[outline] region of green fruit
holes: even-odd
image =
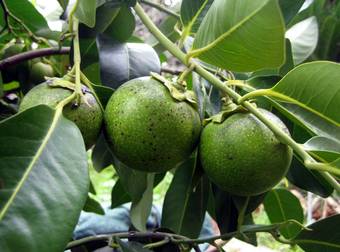
[[[30,73],[30,80],[33,84],[37,84],[41,83],[45,81],[45,77],[53,77],[54,75],[54,71],[51,65],[43,63],[44,62],[37,62],[32,65]]]
[[[220,124],[210,122],[203,130],[200,143],[200,156],[203,168],[210,179],[223,190],[235,195],[246,196],[257,195],[267,191],[277,184],[286,174],[289,168],[292,158],[292,149],[279,141],[269,128],[253,115],[249,113],[237,113],[232,115]],[[261,109],[261,111],[268,119],[274,123],[289,135],[288,130],[279,118],[268,111]]]
[[[65,106],[63,110],[63,115],[67,118],[72,121],[77,125],[81,132],[84,139],[85,144],[87,148],[91,147],[95,142],[100,132],[103,118],[103,115],[99,106],[95,98],[85,86],[83,86],[83,90],[85,90],[84,98],[85,98],[88,104],[86,104],[82,98],[80,105],[76,106],[71,103]],[[31,107],[36,106],[42,104],[55,108],[59,102],[71,95],[73,91],[65,88],[57,87],[50,87],[46,82],[36,86],[27,93],[20,104],[19,111],[22,111]]]
[[[197,144],[201,127],[199,114],[190,104],[184,101],[180,102],[173,99],[168,90],[161,82],[149,77],[144,77],[131,80],[122,85],[112,96],[107,105],[105,113],[105,117],[106,132],[109,139],[113,153],[117,156],[117,158],[131,168],[149,172],[161,172],[169,170],[177,166],[191,154]]]

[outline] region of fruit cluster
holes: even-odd
[[[110,99],[103,114],[93,95],[85,88],[84,99],[79,106],[69,105],[64,108],[64,115],[79,127],[88,148],[93,145],[101,129],[102,122],[104,118],[105,133],[113,153],[121,162],[134,169],[149,172],[163,172],[175,168],[189,157],[198,146],[202,166],[209,178],[221,189],[236,195],[247,196],[261,194],[276,185],[285,175],[290,165],[292,157],[292,150],[286,145],[279,141],[269,128],[249,112],[236,112],[230,115],[222,123],[210,122],[202,129],[200,116],[196,108],[188,101],[175,99],[165,84],[152,77],[144,77],[131,80],[124,84],[116,90]],[[32,89],[24,98],[21,104],[21,110],[40,104],[44,104],[53,107],[72,93],[69,89],[61,87],[50,87],[46,82]],[[284,124],[273,114],[263,109],[262,114],[289,134]]]

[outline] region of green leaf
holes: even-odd
[[[97,40],[99,51],[101,78],[103,84],[113,88],[117,88],[126,81],[139,77],[145,76],[149,76],[151,72],[160,72],[160,61],[158,55],[149,45],[141,43],[119,43],[106,35],[100,35]]]
[[[165,196],[163,207],[161,226],[165,228],[168,228],[176,233],[192,238],[197,238],[201,230],[204,219],[208,201],[209,191],[209,184],[207,179],[205,176],[201,176],[195,184],[195,173],[197,173],[197,154],[196,154],[185,162],[177,169],[172,182]]]
[[[80,22],[85,24],[89,27],[94,27],[96,22],[96,8],[97,6],[96,1],[92,0],[78,0],[77,2],[78,4],[76,8],[76,10],[74,14],[78,19]]]
[[[105,213],[100,203],[89,194],[86,200],[86,202],[83,209],[84,211],[89,212],[95,213],[100,215],[104,215]]]
[[[303,64],[295,68],[291,71],[280,81],[272,88],[268,90],[265,95],[272,96],[288,102],[296,104],[303,108],[308,110],[338,127],[340,126],[340,117],[337,109],[340,107],[340,86],[335,80],[340,79],[340,64],[324,61],[317,61],[314,62]]]
[[[66,10],[67,6],[68,6],[69,0],[58,0],[58,1],[60,5],[63,9],[64,10]]]
[[[329,162],[329,163],[339,158],[340,158],[340,144],[337,140],[324,137],[313,137],[305,143],[304,144],[304,149],[313,154],[317,156],[317,157],[325,162]]]
[[[241,1],[231,0],[215,0],[201,24],[193,44],[193,49],[189,52],[189,56],[193,57],[197,57],[206,62],[222,68],[234,71],[245,72],[253,71],[261,69],[278,67],[284,63],[285,48],[284,43],[284,23],[277,0],[245,0]]]
[[[92,86],[102,105],[105,108],[109,100],[114,92],[114,90],[112,88],[100,85],[94,85],[96,84],[92,85]]]
[[[119,178],[112,189],[111,196],[111,208],[114,208],[119,206],[123,204],[131,201],[131,197],[129,195],[125,190],[120,179]]]
[[[78,220],[79,214],[85,203],[89,187],[89,178],[87,166],[87,156],[80,131],[72,122],[62,117],[61,113],[46,106],[40,105],[18,114],[0,123],[0,185],[0,246],[3,251],[62,251],[71,238],[73,230]]]
[[[267,196],[265,197],[264,204],[265,210],[268,216],[271,223],[280,223],[285,222],[292,219],[297,221],[303,223],[304,219],[304,215],[302,207],[298,198],[287,190],[283,189],[273,189],[267,193]],[[301,228],[296,224],[292,224],[280,228],[280,232],[285,238],[289,239],[293,238],[300,232]]]
[[[113,21],[107,28],[104,32],[105,35],[120,42],[126,42],[131,36],[132,35],[135,28],[136,23],[135,18],[130,8],[124,5],[120,8],[120,9],[119,13]]]
[[[92,158],[93,166],[98,172],[111,165],[114,163],[114,159],[108,144],[104,136],[104,133],[102,132],[97,140],[92,152]]]
[[[284,17],[286,25],[287,25],[298,12],[302,6],[305,1],[303,0],[279,0],[280,7]]]
[[[311,252],[321,252],[325,251],[330,252],[338,252],[340,249],[340,231],[339,227],[340,223],[340,215],[339,214],[323,219],[308,226],[309,230],[302,230],[298,235],[293,241],[297,243],[300,247],[306,251]]]
[[[317,45],[318,41],[318,25],[316,17],[311,17],[296,24],[289,29],[286,33],[286,37],[290,40],[292,48],[293,58],[295,65],[299,64],[308,58],[314,51]]]
[[[153,197],[153,189],[155,173],[148,173],[146,179],[147,179],[146,184],[146,188],[141,197],[139,200],[135,200],[133,197],[130,211],[130,215],[131,221],[133,225],[137,230],[142,231],[147,231],[146,227],[146,223],[149,216],[151,212]]]
[[[35,35],[39,37],[43,37],[49,39],[58,40],[59,33],[50,30],[48,26],[47,22],[43,16],[37,11],[30,1],[26,0],[3,0],[4,3],[11,14],[16,17],[19,22],[24,25]]]
[[[213,0],[183,0],[181,6],[180,12],[181,18],[182,23],[184,27],[184,31],[182,31],[188,35],[191,33],[194,33],[198,30],[199,26],[210,7],[213,2]]]
[[[291,183],[300,188],[318,195],[325,198],[331,195],[333,191],[333,187],[321,176],[318,172],[310,170],[304,167],[303,162],[301,161],[294,155],[290,169],[287,174],[287,178]]]
[[[319,57],[319,58],[324,59],[331,57],[334,52],[335,51],[330,51],[335,48],[333,48],[334,39],[336,39],[337,33],[336,35],[337,30],[337,26],[339,26],[339,22],[338,18],[334,15],[329,15],[331,16],[326,17],[320,29],[320,36],[317,47],[317,53]]]

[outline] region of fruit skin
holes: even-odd
[[[45,76],[48,77],[53,77],[54,75],[54,71],[51,65],[43,63],[44,62],[36,62],[38,63],[33,63],[30,72],[30,80],[34,85],[41,83],[45,81]]]
[[[210,179],[223,190],[235,195],[246,196],[258,195],[267,191],[277,184],[286,174],[290,166],[292,158],[292,149],[288,146],[280,142],[268,127],[263,124],[260,120],[250,113],[236,113],[227,118],[222,124],[210,123],[203,129],[200,142],[200,157],[203,168]],[[281,120],[267,110],[259,109],[263,114],[289,135],[288,130]]]
[[[86,90],[84,95],[89,105],[86,104],[82,98],[80,105],[76,107],[71,103],[65,106],[63,110],[63,115],[68,119],[72,121],[77,125],[81,132],[85,142],[86,148],[90,148],[96,141],[101,129],[103,118],[103,114],[94,96],[83,86],[82,88]],[[46,82],[36,86],[27,93],[20,104],[19,111],[22,111],[31,107],[36,106],[42,104],[55,108],[59,102],[71,95],[73,91],[65,88],[57,87],[50,87]]]
[[[105,120],[106,132],[113,152],[121,162],[134,169],[150,172],[161,172],[169,170],[177,166],[191,154],[198,142],[201,126],[199,114],[189,103],[176,101],[171,96],[167,88],[161,82],[149,77],[143,77],[128,81],[120,87],[116,91],[108,102],[105,112]]]

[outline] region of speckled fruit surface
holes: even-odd
[[[91,147],[95,142],[97,138],[100,131],[103,119],[103,114],[94,96],[87,90],[85,93],[85,98],[88,104],[87,104],[82,100],[79,106],[75,106],[71,103],[65,106],[63,110],[63,115],[67,118],[72,121],[77,125],[81,132],[83,136],[85,144],[87,148]],[[66,98],[72,94],[72,90],[64,88],[54,87],[50,87],[46,82],[36,86],[27,93],[20,104],[19,111],[22,111],[31,107],[36,106],[42,104],[55,108],[59,102]],[[82,88],[86,90],[85,86]]]
[[[269,128],[253,115],[249,113],[236,113],[227,118],[223,123],[219,124],[211,122],[203,129],[200,142],[200,156],[203,168],[210,179],[223,190],[236,195],[245,196],[256,195],[267,191],[277,184],[286,175],[292,159],[292,151],[290,147],[279,142],[279,141]],[[261,112],[269,119],[289,134],[288,130],[281,120],[268,111],[261,109]]]
[[[129,81],[123,85],[114,93],[106,107],[105,118],[106,133],[110,141],[111,147],[115,155],[124,163],[131,168],[151,172],[162,172],[173,168],[186,159],[193,151],[198,141],[201,127],[199,115],[197,111],[188,103],[184,101],[180,102],[173,99],[168,90],[162,83],[150,77],[144,77]]]

